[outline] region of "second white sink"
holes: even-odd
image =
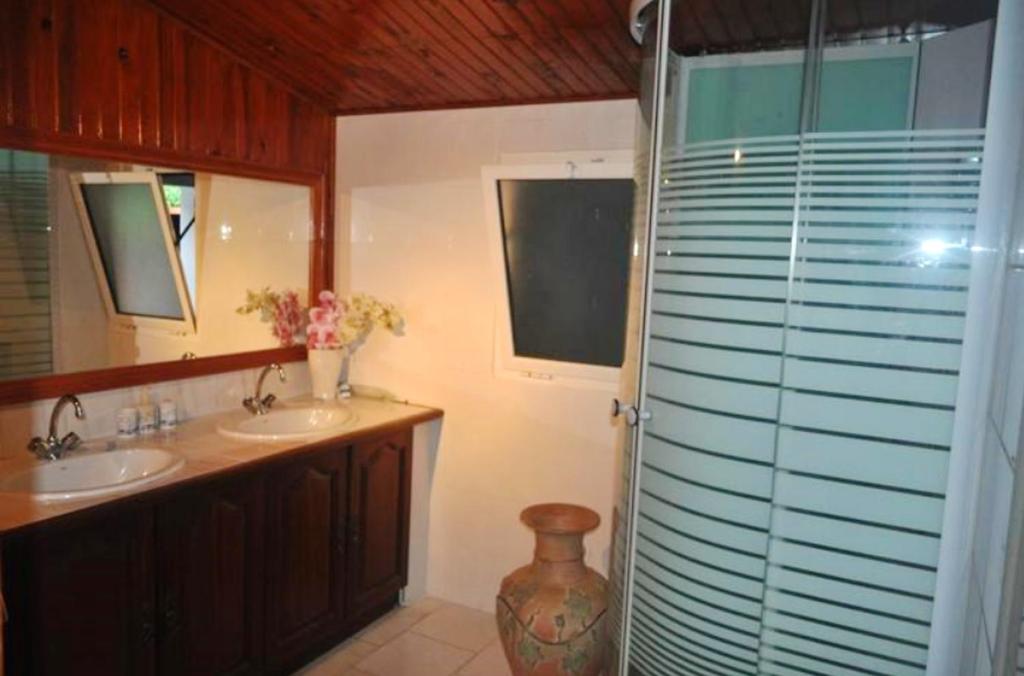
[[[324,405],[276,409],[265,414],[248,417],[223,423],[218,426],[218,431],[228,437],[245,440],[266,441],[293,441],[342,430],[355,421],[355,414],[346,407],[340,406]]]
[[[103,495],[138,486],[163,477],[183,466],[184,460],[181,456],[159,449],[132,448],[97,452],[43,463],[7,476],[0,480],[0,491],[5,492],[29,494],[36,500],[60,500]]]

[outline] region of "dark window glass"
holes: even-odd
[[[118,313],[182,320],[184,316],[172,267],[177,262],[169,258],[161,222],[150,184],[82,184],[82,196],[89,214],[92,228],[111,294]]]
[[[614,367],[622,365],[623,357],[633,195],[633,182],[627,179],[571,179],[562,180],[499,180],[499,193],[506,269],[510,298],[514,351],[517,356]]]

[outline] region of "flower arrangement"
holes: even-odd
[[[319,293],[317,305],[309,310],[309,324],[307,328],[307,349],[335,349],[346,348],[351,352],[363,344],[374,328],[386,329],[396,336],[401,335],[405,321],[394,305],[382,301],[366,294],[354,294],[346,300],[338,300],[333,292],[326,290]]]
[[[282,347],[289,347],[304,340],[308,349],[335,349],[348,348],[350,353],[363,344],[374,328],[385,329],[397,336],[402,334],[404,319],[393,304],[387,303],[366,294],[355,294],[344,300],[339,300],[331,290],[321,291],[314,306],[306,310],[296,290],[272,291],[268,286],[257,291],[247,290],[245,303],[235,311],[242,315],[259,313],[260,321],[271,324],[271,331]]]
[[[246,303],[235,310],[239,315],[246,315],[258,312],[261,321],[271,324],[271,331],[282,347],[290,347],[303,339],[305,327],[305,314],[298,291],[287,289],[280,292],[272,291],[268,286],[258,291],[246,290]]]
[[[236,310],[242,316],[258,312],[261,320],[272,325],[272,332],[282,346],[289,347],[304,338],[307,348],[307,360],[310,371],[313,398],[323,400],[351,396],[351,389],[348,385],[346,364],[349,356],[365,341],[374,328],[386,329],[396,336],[401,335],[404,327],[404,319],[393,304],[385,303],[367,294],[355,294],[344,300],[339,300],[332,291],[324,290],[318,294],[315,305],[306,312],[301,303],[297,292],[290,290],[276,292],[267,287],[257,291],[246,290],[246,303]]]

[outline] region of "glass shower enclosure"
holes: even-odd
[[[959,674],[956,575],[965,565],[952,512],[962,499],[953,442],[974,260],[985,253],[976,235],[997,2],[821,0],[785,2],[662,0],[638,11],[634,28],[645,53],[637,142],[638,183],[626,368],[613,413],[623,418],[612,562],[612,623],[616,674],[693,674]]]

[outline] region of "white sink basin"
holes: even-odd
[[[105,451],[48,462],[26,469],[0,479],[0,491],[27,494],[38,500],[62,500],[102,495],[136,487],[163,477],[183,467],[184,459],[178,455],[158,449],[131,448]]]
[[[309,406],[277,409],[265,414],[246,417],[240,420],[233,420],[218,425],[218,431],[228,437],[245,440],[264,441],[294,441],[339,431],[351,425],[357,417],[347,407],[335,406]]]

